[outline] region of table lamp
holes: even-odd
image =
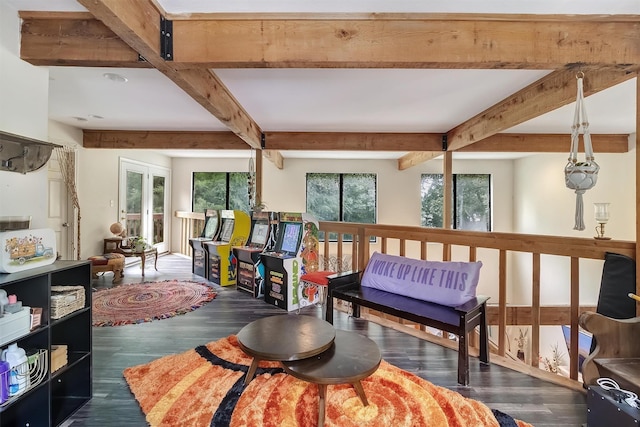
[[[593,238],[601,240],[610,240],[610,237],[605,237],[604,234],[605,225],[609,219],[609,207],[610,203],[594,203],[595,217],[596,221],[599,225],[595,227],[597,235]]]
[[[126,230],[122,224],[118,222],[111,224],[110,228],[110,232],[115,236],[122,237],[122,238],[126,237]]]

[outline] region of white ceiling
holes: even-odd
[[[552,71],[511,70],[351,69],[221,69],[214,71],[263,131],[445,132]],[[84,129],[155,130],[228,130],[219,121],[157,70],[65,67],[50,67],[49,115],[51,119]],[[393,12],[585,14],[640,14],[640,0],[484,0],[450,0],[443,2],[416,0],[327,0],[319,1],[282,0],[272,1],[154,0],[169,14],[228,12]],[[635,133],[635,79],[586,98],[592,133]],[[523,133],[569,133],[575,105],[569,105],[508,130]],[[79,11],[86,10],[73,0],[2,0],[16,10]],[[334,152],[282,151],[283,157],[346,158],[397,158],[406,153],[392,152]],[[238,152],[208,150],[201,152],[172,150],[166,152],[172,156],[249,157],[249,150]],[[118,83],[103,77],[106,72],[119,73],[127,78],[127,83]],[[503,158],[516,156],[503,153],[489,156],[485,153],[481,158]]]

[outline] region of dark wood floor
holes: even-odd
[[[217,298],[196,311],[169,319],[129,326],[93,328],[93,399],[63,425],[72,427],[139,426],[146,425],[144,416],[122,376],[122,371],[127,367],[145,363],[162,356],[182,352],[208,342],[236,333],[249,322],[265,316],[283,314],[281,310],[232,287],[221,288],[214,285],[219,291]],[[398,331],[363,320],[351,318],[344,313],[336,312],[335,327],[342,329],[357,331],[373,339],[380,347],[384,360],[416,374],[438,385],[453,389],[468,397],[482,401],[491,407],[538,426],[580,426],[586,423],[586,398],[584,394],[545,382],[496,365],[481,366],[476,358],[471,359],[471,387],[461,387],[456,384],[457,353]],[[146,277],[142,279],[139,265],[126,267],[124,283],[173,279],[207,281],[191,274],[191,261],[181,256],[168,255],[159,257],[157,273],[147,264]],[[110,272],[104,277],[94,280],[93,287],[100,288],[112,286]],[[303,313],[320,315],[319,309],[309,308]]]

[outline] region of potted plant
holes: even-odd
[[[256,199],[254,202],[251,210],[257,212],[261,212],[267,207],[265,203],[259,199]]]
[[[141,252],[145,250],[147,246],[147,242],[145,238],[140,236],[133,236],[130,241],[130,245],[133,251],[136,252]]]

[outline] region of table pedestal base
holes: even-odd
[[[351,384],[364,406],[368,406],[368,402],[361,380],[373,374],[378,368],[381,361],[381,354],[375,342],[368,338],[352,332],[337,330],[334,344],[326,351],[314,357],[296,361],[282,361],[285,372],[301,380],[317,384],[319,397],[318,427],[324,427],[327,386],[339,384]]]

